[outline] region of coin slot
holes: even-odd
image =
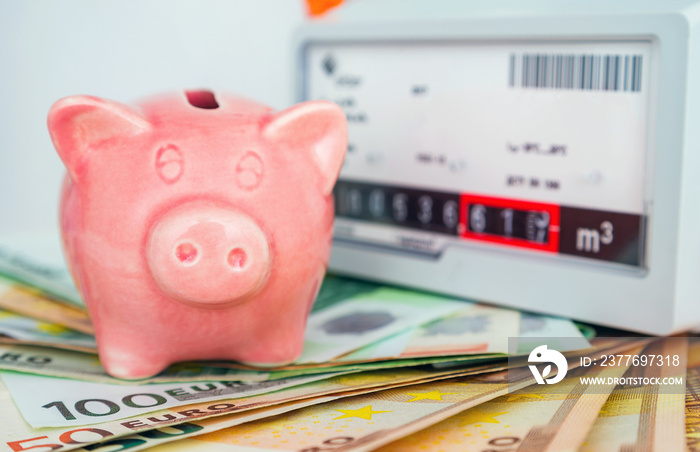
[[[217,101],[213,92],[206,90],[198,90],[196,91],[186,91],[185,93],[189,104],[195,107],[203,109],[216,109],[220,107]]]

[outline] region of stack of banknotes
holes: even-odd
[[[113,379],[101,368],[89,316],[63,270],[0,248],[0,451],[111,451],[148,449],[159,451],[403,451],[541,451],[700,450],[700,344],[687,340],[662,341],[596,338],[593,330],[565,319],[533,314],[328,275],[308,321],[303,354],[295,364],[272,369],[258,369],[235,362],[193,362],[176,364],[154,377],[138,382]],[[509,345],[508,337],[531,338],[576,338],[575,347],[560,343],[558,349],[569,357],[566,377],[556,384],[540,384],[526,363],[514,369],[507,358],[520,353]],[[583,365],[602,356],[671,356],[679,359],[647,370],[657,376],[684,377],[681,391],[660,390],[658,386],[609,383],[607,377],[620,377],[641,371],[621,358],[607,366]],[[581,377],[606,377],[582,386]]]

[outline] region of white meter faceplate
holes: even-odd
[[[309,23],[300,30],[295,43],[296,85],[299,100],[324,99],[343,107],[349,122],[349,150],[334,192],[336,206],[335,239],[329,267],[332,271],[521,309],[547,313],[646,333],[665,334],[700,326],[700,42],[700,0],[591,0],[583,2],[576,0],[373,0],[347,3],[335,18]]]
[[[336,239],[439,256],[447,246],[476,244],[548,254],[554,257],[573,256],[642,268],[644,263],[646,199],[645,194],[650,65],[654,63],[650,41],[570,42],[445,42],[312,43],[305,48],[305,98],[333,100],[345,110],[349,123],[350,140],[348,154],[336,188]]]

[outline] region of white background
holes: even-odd
[[[62,97],[75,94],[91,94],[128,103],[146,95],[181,88],[207,88],[224,90],[258,100],[278,110],[294,103],[291,36],[306,19],[304,0],[60,0],[3,0],[0,4],[0,237],[18,233],[56,232],[59,191],[64,169],[53,148],[46,127],[46,115],[52,103]]]

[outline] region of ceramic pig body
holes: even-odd
[[[306,319],[324,274],[330,250],[333,216],[332,187],[337,177],[347,145],[347,128],[343,112],[331,102],[306,102],[276,114],[264,106],[239,98],[202,91],[173,94],[152,99],[134,108],[106,100],[84,96],[69,97],[56,102],[49,113],[49,130],[57,150],[68,170],[61,199],[61,222],[64,248],[71,272],[90,312],[95,328],[101,362],[109,373],[120,378],[141,378],[157,374],[173,361],[227,359],[260,364],[276,364],[293,361],[301,354]]]

